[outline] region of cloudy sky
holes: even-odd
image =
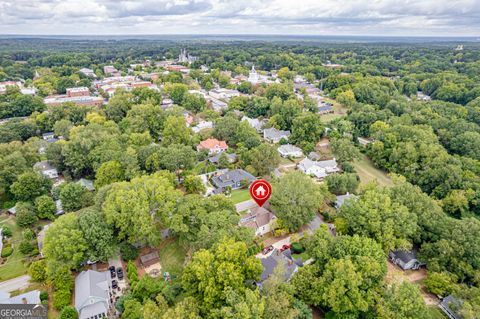
[[[290,0],[0,0],[0,34],[59,34],[63,35],[98,34],[112,35],[119,34],[290,34],[313,35],[345,35],[464,36],[480,36],[480,0]]]

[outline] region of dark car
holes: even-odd
[[[274,248],[272,245],[269,246],[263,249],[262,253],[265,255],[266,255],[275,249]]]
[[[117,275],[119,280],[122,280],[124,277],[123,271],[121,267],[117,268]]]
[[[111,276],[111,278],[115,278],[116,276],[116,271],[114,266],[110,266],[109,268]]]
[[[286,244],[282,246],[281,250],[282,252],[291,248],[291,246],[287,244]]]
[[[112,287],[113,289],[117,289],[118,287],[118,282],[116,280],[112,280]]]

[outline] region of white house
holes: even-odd
[[[55,137],[55,133],[53,132],[49,132],[42,134],[42,136],[43,140],[47,140],[51,139]]]
[[[240,92],[236,90],[221,88],[217,89],[214,89],[210,91],[209,90],[209,95],[214,98],[227,101],[231,99],[233,97],[240,96]]]
[[[286,144],[281,146],[277,149],[281,156],[284,157],[289,157],[289,156],[297,158],[302,156],[303,154],[302,150],[299,148],[295,146],[290,144]]]
[[[263,131],[263,126],[265,125],[265,121],[257,119],[258,118],[250,118],[246,116],[243,116],[241,120],[242,121],[246,121],[251,127],[256,129],[258,133]]]
[[[219,113],[228,108],[228,104],[220,99],[214,98],[210,96],[207,100],[211,106],[214,111],[219,112]]]
[[[262,236],[274,229],[274,225],[275,223],[276,217],[273,213],[266,209],[262,207],[257,207],[250,209],[248,213],[242,216],[239,225],[242,226],[252,228],[255,230],[255,236]]]
[[[97,77],[95,73],[92,69],[84,68],[83,68],[78,71],[81,73],[82,73],[86,76],[90,77],[95,78]]]
[[[338,172],[339,170],[335,159],[331,160],[321,161],[312,161],[307,157],[302,160],[298,165],[298,169],[304,173],[308,175],[312,175],[318,178],[324,178],[331,173]]]
[[[192,131],[195,133],[201,132],[200,131],[205,129],[209,129],[213,128],[213,122],[209,121],[200,121],[196,126],[192,127]]]
[[[38,162],[34,165],[34,169],[35,169],[41,173],[41,174],[50,179],[55,179],[59,177],[59,175],[57,169],[51,165],[48,161],[40,161],[42,162]]]

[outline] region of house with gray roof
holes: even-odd
[[[282,145],[277,149],[280,155],[285,158],[286,157],[296,157],[294,158],[301,157],[303,154],[302,149],[300,149],[300,148],[290,144],[284,144],[286,145]]]
[[[409,250],[405,250],[399,249],[401,250],[392,251],[389,253],[389,257],[392,262],[397,265],[404,270],[417,270],[421,267],[426,265],[417,259],[417,253],[416,249]]]
[[[80,185],[86,189],[90,191],[91,191],[95,190],[93,181],[88,179],[82,178],[80,178],[76,183]]]
[[[307,157],[309,157],[307,158],[313,161],[317,161],[320,160],[321,157],[320,154],[317,153],[312,151],[312,152],[309,153]]]
[[[216,187],[214,193],[219,194],[224,192],[227,187],[231,187],[232,191],[241,187],[241,183],[244,179],[250,183],[257,179],[254,176],[247,172],[241,169],[236,169],[234,170],[230,170],[219,175],[212,177],[211,183]]]
[[[43,133],[42,136],[43,140],[47,141],[48,140],[55,138],[55,133],[53,132],[45,132],[47,133]]]
[[[443,312],[447,315],[449,319],[463,319],[463,315],[462,317],[458,312],[463,302],[452,295],[450,295],[446,297],[440,302],[439,306]]]
[[[332,103],[329,103],[321,101],[321,102],[318,103],[318,110],[319,114],[325,114],[332,113],[334,112],[333,105]]]
[[[338,209],[344,204],[346,200],[352,199],[356,199],[357,197],[357,196],[348,192],[346,194],[342,195],[338,195],[336,196],[335,207]]]
[[[289,281],[298,270],[299,266],[293,258],[292,258],[289,250],[282,252],[278,249],[274,249],[274,251],[268,257],[264,258],[260,258],[262,265],[263,270],[260,279],[256,284],[260,286],[272,275],[277,267],[280,266],[284,268],[284,279],[286,282]]]
[[[34,169],[36,170],[46,177],[50,179],[55,179],[59,177],[59,175],[57,169],[51,165],[48,161],[44,161],[38,162],[34,164]]]
[[[248,213],[243,215],[240,220],[239,225],[242,226],[254,229],[256,236],[262,236],[271,231],[274,227],[276,216],[270,211],[262,207],[257,207],[257,206],[250,209]]]
[[[283,139],[288,140],[289,136],[291,135],[291,131],[287,131],[279,130],[275,128],[268,128],[270,129],[266,129],[263,131],[264,139],[271,143],[278,143]]]
[[[297,168],[305,174],[314,176],[317,178],[325,178],[329,174],[334,173],[339,171],[337,164],[336,159],[320,161],[314,161],[307,157],[298,163]]]
[[[208,158],[209,162],[213,163],[214,164],[218,164],[221,156],[222,156],[223,153],[227,157],[227,161],[230,163],[232,163],[236,162],[237,158],[237,155],[234,153],[228,154],[230,153],[223,152],[221,153],[217,153],[214,155]]]
[[[265,121],[264,120],[260,120],[256,118],[250,118],[246,116],[243,116],[241,120],[242,121],[246,121],[252,128],[256,129],[259,133],[263,131],[263,126],[265,125]]]
[[[79,319],[101,318],[107,316],[110,306],[110,272],[100,272],[91,270],[87,270],[80,273],[75,280],[75,307],[79,314]]]

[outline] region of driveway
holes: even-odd
[[[25,288],[27,288],[29,285],[30,276],[26,275],[18,277],[6,281],[0,282],[0,291],[8,293],[17,290]]]
[[[121,289],[122,293],[126,288],[127,287],[126,276],[127,276],[125,266],[124,268],[121,260],[119,256],[117,256],[115,257],[109,258],[108,261],[109,266],[115,266],[116,270],[117,269],[120,267],[122,268],[124,276],[122,280],[119,280],[117,275],[115,278],[111,278],[111,280],[117,280],[118,284],[118,285]],[[117,292],[117,296],[121,295],[121,293]]]
[[[257,204],[252,200],[246,200],[248,201],[241,202],[235,205],[236,209],[237,212],[241,212],[248,209],[255,207]]]

